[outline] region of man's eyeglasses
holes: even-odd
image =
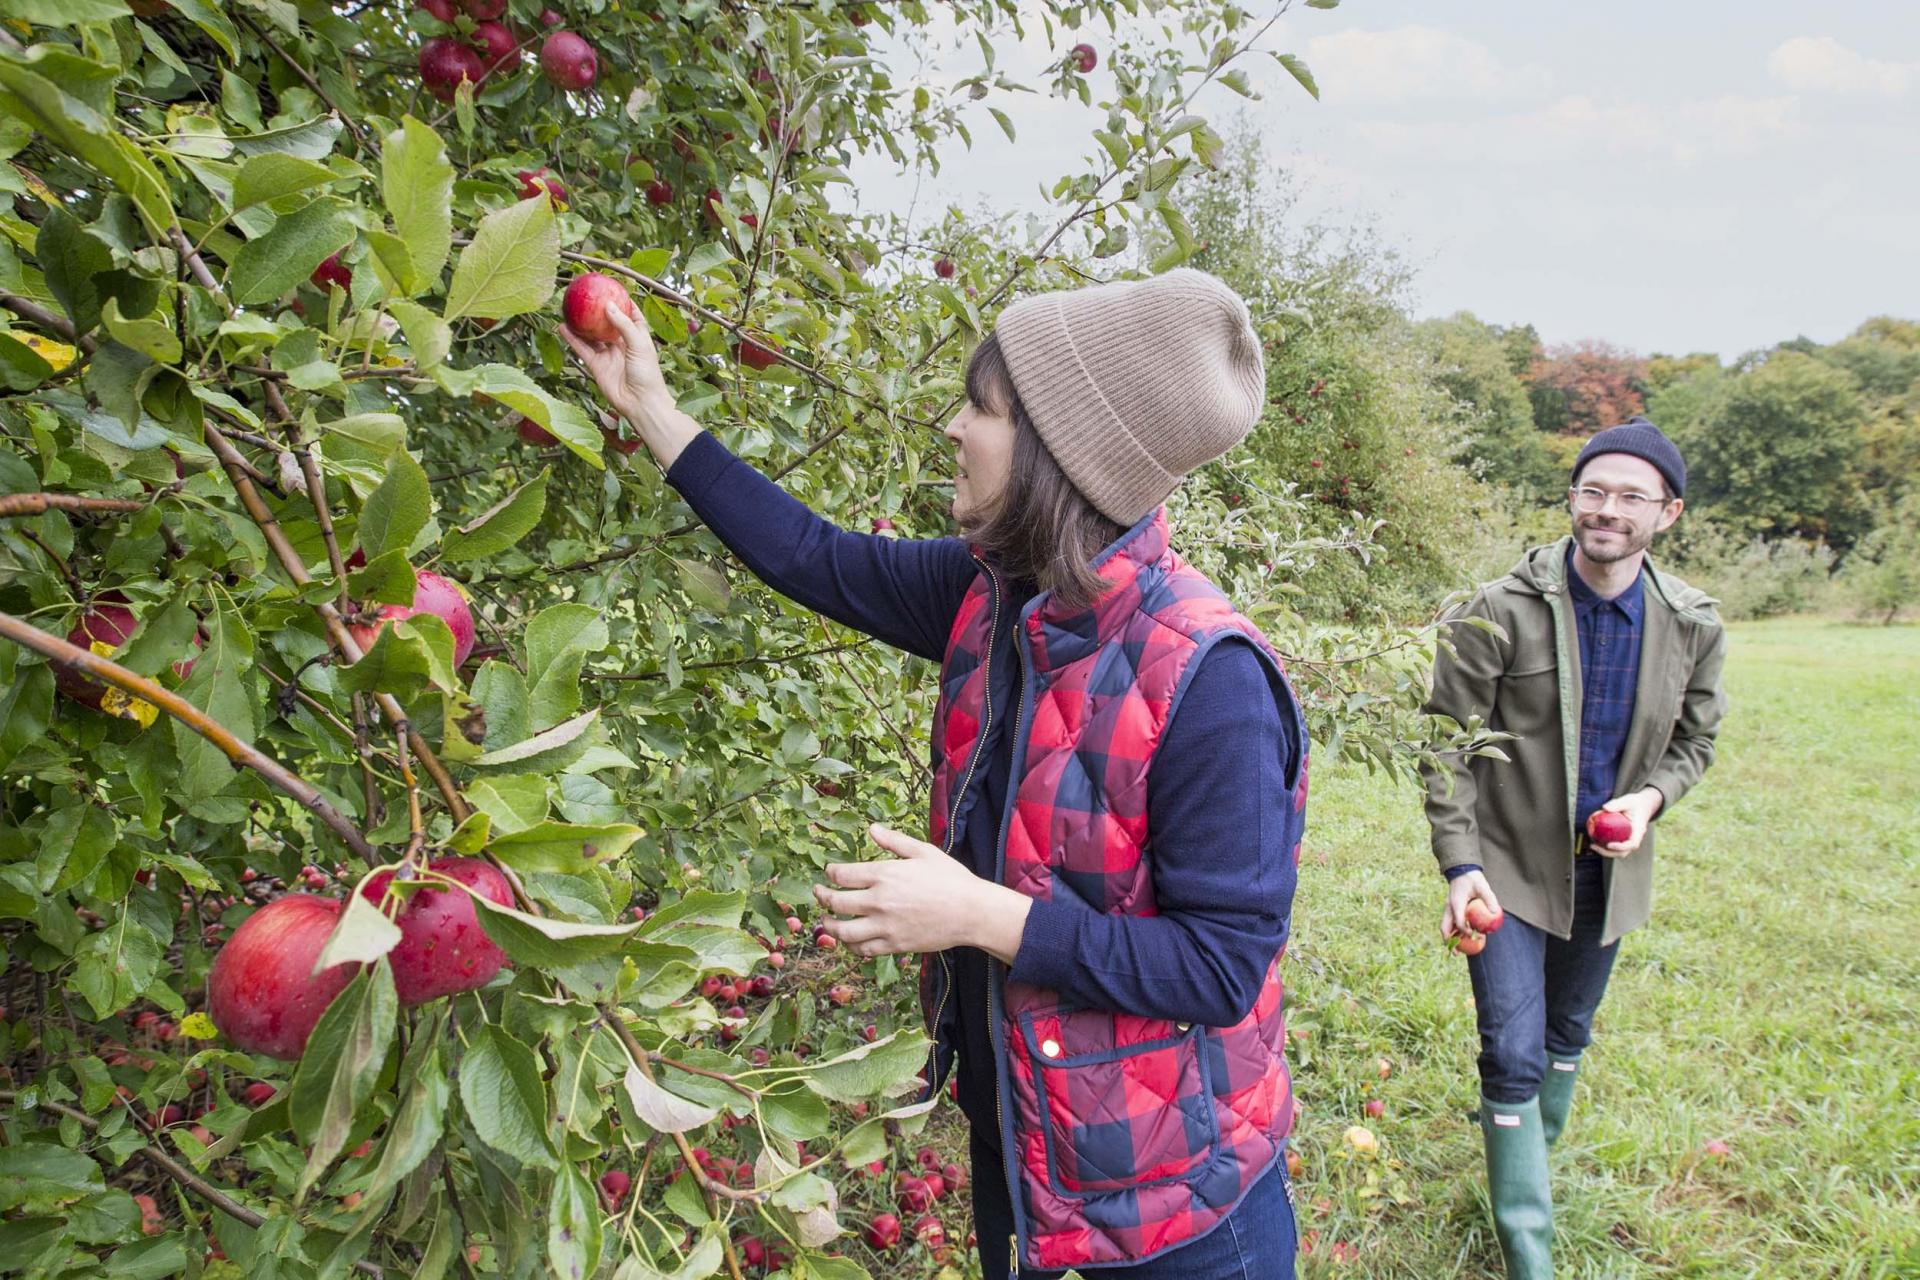
[[[1613,500],[1620,513],[1629,518],[1638,517],[1647,511],[1664,505],[1665,498],[1633,491],[1613,492],[1590,486],[1569,488],[1569,495],[1574,507],[1582,513],[1596,513],[1604,509],[1609,499]]]

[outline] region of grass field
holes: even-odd
[[[1572,1119],[1553,1160],[1560,1277],[1920,1277],[1920,770],[1920,628],[1877,628],[1798,620],[1735,626],[1727,675],[1731,707],[1715,768],[1663,823],[1653,924],[1626,937],[1581,1075]],[[1331,767],[1316,773],[1289,975],[1297,1088],[1307,1108],[1301,1129],[1300,1230],[1315,1241],[1301,1274],[1419,1278],[1500,1276],[1501,1268],[1486,1209],[1480,1135],[1466,1115],[1477,1099],[1475,1030],[1465,965],[1437,944],[1441,882],[1432,867],[1417,795],[1406,787]],[[1362,1122],[1378,1136],[1377,1156],[1354,1154],[1342,1133]],[[1364,1120],[1367,1098],[1383,1099],[1385,1115]],[[1353,1261],[1333,1261],[1336,1243],[1354,1249]]]

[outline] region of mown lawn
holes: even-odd
[[[1566,1134],[1553,1158],[1561,1277],[1920,1277],[1920,782],[1920,630],[1798,620],[1735,626],[1727,679],[1732,706],[1717,765],[1663,824],[1654,923],[1625,939]],[[1474,1026],[1466,967],[1436,940],[1441,884],[1429,857],[1417,794],[1405,786],[1330,767],[1317,772],[1289,970],[1297,1088],[1307,1108],[1301,1129],[1300,1228],[1314,1243],[1304,1276],[1476,1277],[1502,1274],[1485,1204],[1480,1135],[1466,1115],[1477,1099]],[[1358,1122],[1378,1136],[1377,1156],[1354,1154],[1342,1134]],[[1385,1102],[1381,1119],[1362,1116],[1369,1097]],[[1336,1243],[1354,1248],[1354,1261],[1333,1261]]]

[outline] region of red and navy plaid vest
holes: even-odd
[[[1148,771],[1188,674],[1212,642],[1229,633],[1251,638],[1282,682],[1285,670],[1260,632],[1201,574],[1170,551],[1164,508],[1134,527],[1096,566],[1108,585],[1092,609],[1070,614],[1044,601],[1013,629],[1023,689],[1019,708],[992,706],[989,685],[997,610],[1012,608],[999,573],[983,561],[949,634],[933,728],[932,842],[946,847],[953,810],[979,766],[978,747],[997,718],[1015,715],[1009,813],[971,816],[1000,823],[1000,882],[1037,899],[1070,898],[1097,912],[1155,915],[1147,802]],[[1272,1163],[1293,1122],[1293,1103],[1284,1053],[1283,993],[1275,956],[1251,1012],[1233,1027],[1215,1028],[1064,1004],[1056,992],[1006,980],[1004,966],[989,965],[1002,1132],[1021,1263],[1045,1269],[1136,1262],[1206,1234]],[[942,957],[923,957],[922,996],[936,1036],[946,995]],[[1290,803],[1305,806],[1305,768]]]

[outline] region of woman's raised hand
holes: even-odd
[[[631,423],[662,467],[669,467],[687,442],[700,430],[677,406],[675,398],[665,384],[652,338],[644,322],[628,316],[615,306],[606,308],[606,317],[620,335],[617,341],[603,345],[587,341],[563,323],[559,332],[612,407]]]

